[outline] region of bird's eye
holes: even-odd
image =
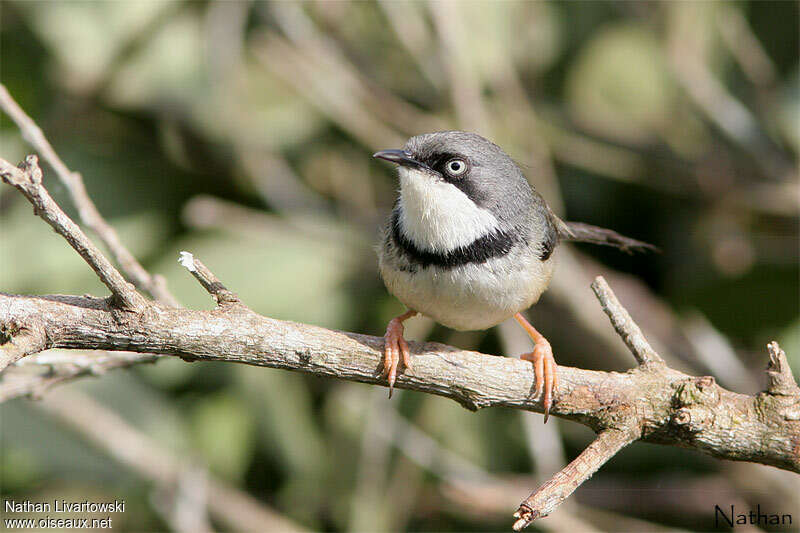
[[[446,163],[446,169],[449,174],[453,176],[457,176],[462,174],[466,171],[467,167],[466,163],[460,159],[452,159]]]

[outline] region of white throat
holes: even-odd
[[[476,205],[470,198],[454,185],[435,178],[421,171],[400,166],[399,171],[401,187],[399,203],[400,207],[400,225],[406,236],[422,250],[437,252],[446,252],[468,244],[497,228],[499,223],[492,213]]]

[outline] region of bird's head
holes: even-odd
[[[421,249],[442,252],[465,246],[479,238],[526,227],[537,199],[527,181],[514,161],[495,144],[476,134],[462,131],[444,131],[411,137],[402,149],[378,151],[374,156],[398,164],[401,188],[397,211],[403,233]]]
[[[398,164],[401,184],[401,194],[404,202],[442,203],[463,207],[466,200],[478,209],[488,211],[499,219],[513,218],[514,214],[530,205],[531,192],[529,184],[516,164],[500,147],[481,136],[474,133],[459,131],[444,131],[420,135],[410,138],[402,149],[379,151],[372,156]]]

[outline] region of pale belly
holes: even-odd
[[[526,258],[519,257],[513,258],[509,257],[493,259],[481,264],[468,264],[446,270],[433,267],[419,268],[414,272],[396,270],[382,264],[381,273],[389,291],[408,307],[417,311],[448,327],[459,330],[480,330],[492,327],[534,304],[547,287],[552,275],[554,256],[543,262],[528,253]]]

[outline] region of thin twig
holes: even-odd
[[[82,352],[58,350],[48,350],[47,352],[34,354],[21,359],[15,367],[21,371],[16,372],[11,368],[4,372],[0,384],[0,403],[20,397],[40,398],[55,385],[68,382],[84,376],[100,376],[112,370],[141,364],[154,362],[162,356],[154,354],[143,354],[128,352]]]
[[[664,363],[663,359],[652,348],[638,326],[618,300],[602,276],[598,276],[591,286],[601,304],[603,309],[611,321],[614,328],[628,347],[640,365],[651,363]]]
[[[598,436],[580,455],[523,501],[514,515],[517,520],[513,526],[514,531],[519,531],[529,525],[532,521],[548,515],[597,470],[624,447],[639,438],[639,434],[631,429],[625,430],[609,429],[601,432]]]
[[[164,280],[159,276],[151,276],[141,265],[122,243],[113,227],[106,222],[87,193],[82,177],[79,173],[70,171],[55,151],[37,124],[26,114],[9,93],[4,85],[0,84],[0,108],[11,118],[21,131],[23,137],[43,158],[53,169],[70,194],[71,199],[78,211],[81,221],[93,231],[110,252],[121,269],[139,289],[144,290],[154,298],[167,305],[178,306],[177,302],[166,288]]]
[[[773,341],[767,345],[770,360],[767,368],[768,392],[773,395],[792,396],[800,395],[800,390],[792,373],[785,353],[780,347],[777,342]]]
[[[183,266],[197,279],[207,292],[213,296],[219,305],[240,303],[239,297],[231,291],[227,289],[211,271],[200,261],[193,256],[190,252],[182,251],[178,261]]]
[[[25,163],[19,168],[0,158],[0,175],[4,181],[18,189],[30,202],[34,207],[35,212],[57,232],[62,235],[90,266],[118,300],[122,308],[131,311],[141,309],[145,304],[145,299],[130,285],[80,229],[60,208],[42,185],[42,173],[36,156],[27,156]]]

